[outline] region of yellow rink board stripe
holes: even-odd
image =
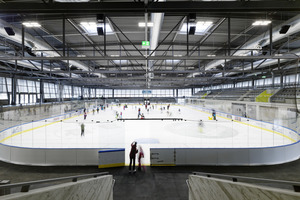
[[[112,164],[108,164],[102,165],[98,165],[98,168],[106,168],[117,167],[121,167],[125,166],[125,163],[116,163]]]

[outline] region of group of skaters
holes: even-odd
[[[139,145],[137,148],[137,142],[135,141],[131,143],[131,149],[129,155],[130,160],[129,169],[129,173],[134,173],[136,172],[135,165],[136,156],[138,153],[138,171],[142,171],[142,167],[144,172],[145,171],[145,167],[146,166],[142,165],[142,160],[144,157],[144,153],[142,147]]]
[[[106,107],[102,105],[98,106],[97,106],[96,110],[99,115],[100,108],[102,109],[100,110],[105,110],[105,108],[109,106],[108,105],[107,103]],[[83,124],[82,122],[80,126],[81,128],[81,137],[84,136],[85,128],[84,122]],[[83,110],[84,120],[88,119],[87,118],[87,115],[88,111],[85,107]],[[92,113],[93,111],[93,115],[95,114],[95,110],[93,107]]]

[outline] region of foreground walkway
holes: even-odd
[[[99,169],[95,166],[81,167],[74,167],[70,166],[66,167],[47,167],[21,166],[0,162],[0,180],[9,180],[13,183],[37,180],[60,177],[106,171],[113,175],[113,176],[116,181],[114,189],[114,200],[131,200],[135,199],[152,200],[188,200],[188,189],[185,181],[193,171],[216,173],[245,176],[263,178],[294,181],[300,182],[300,160],[298,160],[293,162],[285,164],[272,166],[244,167],[236,167],[228,166],[224,167],[208,166],[184,167],[147,167],[145,172],[138,172],[135,174],[128,174],[128,170],[127,167],[104,169]]]

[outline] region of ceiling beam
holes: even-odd
[[[300,11],[300,1],[289,1],[288,3],[285,1],[245,1],[223,2],[218,1],[216,2],[206,2],[184,1],[178,1],[174,2],[154,2],[145,7],[144,2],[98,2],[76,3],[52,3],[48,4],[38,3],[10,3],[0,4],[0,13],[37,13],[35,14],[45,13],[82,14],[116,13],[121,12],[121,13],[128,12],[128,14],[133,12],[142,14],[146,12],[153,13],[157,12],[162,13],[208,13],[215,12],[219,13],[222,12],[226,13],[230,12],[234,13],[241,12],[259,12],[282,11]]]

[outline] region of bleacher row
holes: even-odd
[[[194,94],[195,97],[198,97],[204,99],[222,100],[239,101],[248,101],[255,102],[257,97],[267,89],[258,88],[254,89],[242,89],[236,88],[234,89],[215,90],[205,91],[200,91]],[[287,100],[294,100],[299,98],[300,100],[300,88],[292,87],[288,87],[290,88],[281,88],[276,89],[272,88],[273,91],[275,91],[273,95],[270,98],[270,102],[279,103],[284,103],[291,102]]]

